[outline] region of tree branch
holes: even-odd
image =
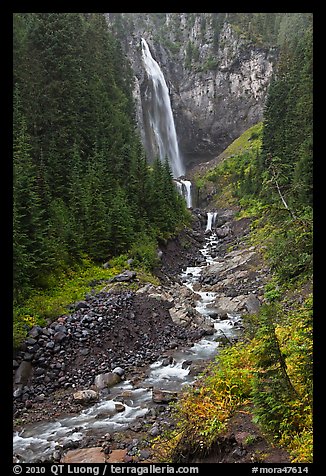
[[[293,219],[296,219],[296,217],[293,212],[289,207],[284,198],[282,194],[279,186],[275,176],[274,177],[274,178],[277,190],[283,204],[285,208],[291,215]]]
[[[289,207],[283,195],[282,194],[280,187],[277,180],[277,175],[273,166],[275,164],[271,163],[271,165],[270,169],[272,173],[272,177],[275,182],[275,183],[278,193],[285,208],[290,214],[293,219],[296,219],[296,217],[294,213]],[[270,155],[270,159],[272,163],[272,158]]]

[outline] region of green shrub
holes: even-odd
[[[61,315],[67,313],[68,306],[73,303],[84,298],[85,294],[93,288],[99,291],[103,286],[102,280],[108,280],[120,272],[122,268],[113,266],[104,270],[102,266],[96,265],[87,259],[84,259],[82,264],[74,269],[67,270],[59,276],[58,276],[54,287],[47,290],[35,290],[25,299],[23,304],[14,304],[13,336],[14,346],[16,348],[26,336],[29,329],[35,325],[45,326],[48,320],[52,321]],[[92,283],[99,283],[94,285]]]
[[[157,249],[157,244],[156,240],[149,235],[143,234],[137,240],[131,248],[129,253],[131,257],[134,261],[133,265],[136,267],[144,267],[147,271],[151,271],[158,265],[159,261]]]

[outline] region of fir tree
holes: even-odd
[[[110,207],[108,219],[109,223],[109,246],[110,255],[113,256],[128,251],[135,238],[134,229],[135,224],[133,215],[125,193],[120,187],[116,191]]]
[[[14,290],[17,293],[20,286],[24,286],[28,281],[34,279],[41,274],[42,266],[46,260],[45,254],[44,239],[45,231],[43,219],[43,211],[40,198],[37,192],[37,176],[36,169],[32,161],[30,153],[30,142],[25,119],[20,109],[20,100],[17,88],[15,92],[14,115],[14,133],[13,156],[13,210],[14,214],[13,218],[14,248]]]

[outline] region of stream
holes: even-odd
[[[214,310],[210,306],[217,294],[213,292],[205,292],[203,286],[199,292],[199,278],[204,267],[214,263],[211,253],[219,240],[214,232],[206,236],[205,246],[200,250],[206,261],[200,266],[188,267],[181,275],[182,283],[197,294],[196,310],[210,322],[215,331],[212,335],[206,335],[191,347],[184,349],[179,349],[169,352],[170,360],[167,366],[166,356],[161,358],[149,366],[146,377],[136,385],[132,384],[130,380],[126,380],[110,389],[110,393],[91,406],[85,409],[77,416],[62,417],[52,422],[39,422],[28,425],[22,431],[14,433],[13,444],[13,450],[18,462],[24,462],[28,463],[49,461],[53,453],[58,446],[64,447],[72,441],[80,441],[90,435],[96,434],[99,438],[107,433],[124,432],[141,417],[145,416],[155,404],[152,398],[152,389],[166,390],[175,392],[179,392],[183,386],[192,384],[197,378],[191,371],[193,363],[200,361],[211,361],[218,352],[220,343],[218,337],[223,336],[229,339],[237,338],[241,331],[241,319],[239,315],[228,314],[227,319],[214,319]],[[120,403],[120,411],[116,409]],[[121,410],[121,400],[124,404]]]

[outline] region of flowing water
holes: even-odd
[[[215,320],[210,317],[213,309],[208,306],[215,300],[217,292],[194,291],[194,285],[197,290],[200,275],[203,268],[214,261],[209,252],[216,244],[218,239],[214,233],[206,238],[205,245],[201,251],[205,259],[205,264],[201,266],[189,267],[181,274],[185,286],[197,293],[196,310],[206,317],[212,324],[216,332],[212,335],[206,336],[189,348],[176,350],[171,354],[173,359],[169,366],[162,359],[149,366],[147,377],[135,387],[129,381],[125,381],[111,389],[111,393],[92,406],[82,411],[79,415],[61,418],[54,422],[44,422],[31,424],[19,433],[15,433],[13,442],[14,454],[18,456],[19,462],[37,462],[48,460],[57,445],[64,446],[68,442],[81,440],[87,436],[95,434],[99,437],[106,433],[121,432],[127,429],[129,425],[135,423],[139,417],[145,416],[153,404],[152,399],[152,387],[163,390],[180,391],[184,385],[193,383],[196,377],[192,375],[190,362],[212,360],[217,353],[219,348],[218,336],[223,334],[229,338],[235,337],[240,331],[240,317],[229,315],[227,320]],[[123,394],[125,410],[117,413],[115,406],[119,400]]]
[[[192,185],[191,181],[187,180],[180,180],[180,181],[183,186],[185,190],[184,196],[185,196],[187,207],[190,208],[192,207],[192,195],[191,191]]]
[[[217,214],[217,212],[208,212],[207,215],[207,224],[205,232],[206,231],[211,231],[213,226],[214,226],[216,220]]]
[[[149,107],[144,109],[148,112],[150,127],[153,135],[159,152],[160,159],[163,161],[167,158],[171,166],[172,172],[175,178],[182,176],[185,172],[183,164],[181,159],[172,109],[169,92],[163,73],[159,65],[152,56],[146,40],[142,38],[141,40],[143,61],[149,82],[147,91],[148,99],[147,103]]]
[[[178,191],[184,198],[186,202],[187,206],[187,208],[192,208],[193,205],[192,200],[192,185],[191,181],[183,179],[177,179],[179,180],[174,179],[174,182],[176,186]]]
[[[144,65],[148,78],[148,83],[143,106],[144,113],[148,118],[149,128],[144,127],[147,134],[147,140],[151,145],[151,149],[158,150],[160,160],[163,161],[167,158],[171,166],[173,177],[176,179],[184,175],[185,171],[179,148],[177,136],[168,87],[165,80],[164,75],[157,61],[153,58],[146,40],[141,38],[142,52],[142,57]],[[191,189],[192,185],[190,180],[174,180],[180,194],[185,198],[188,208],[192,208],[192,196]]]

